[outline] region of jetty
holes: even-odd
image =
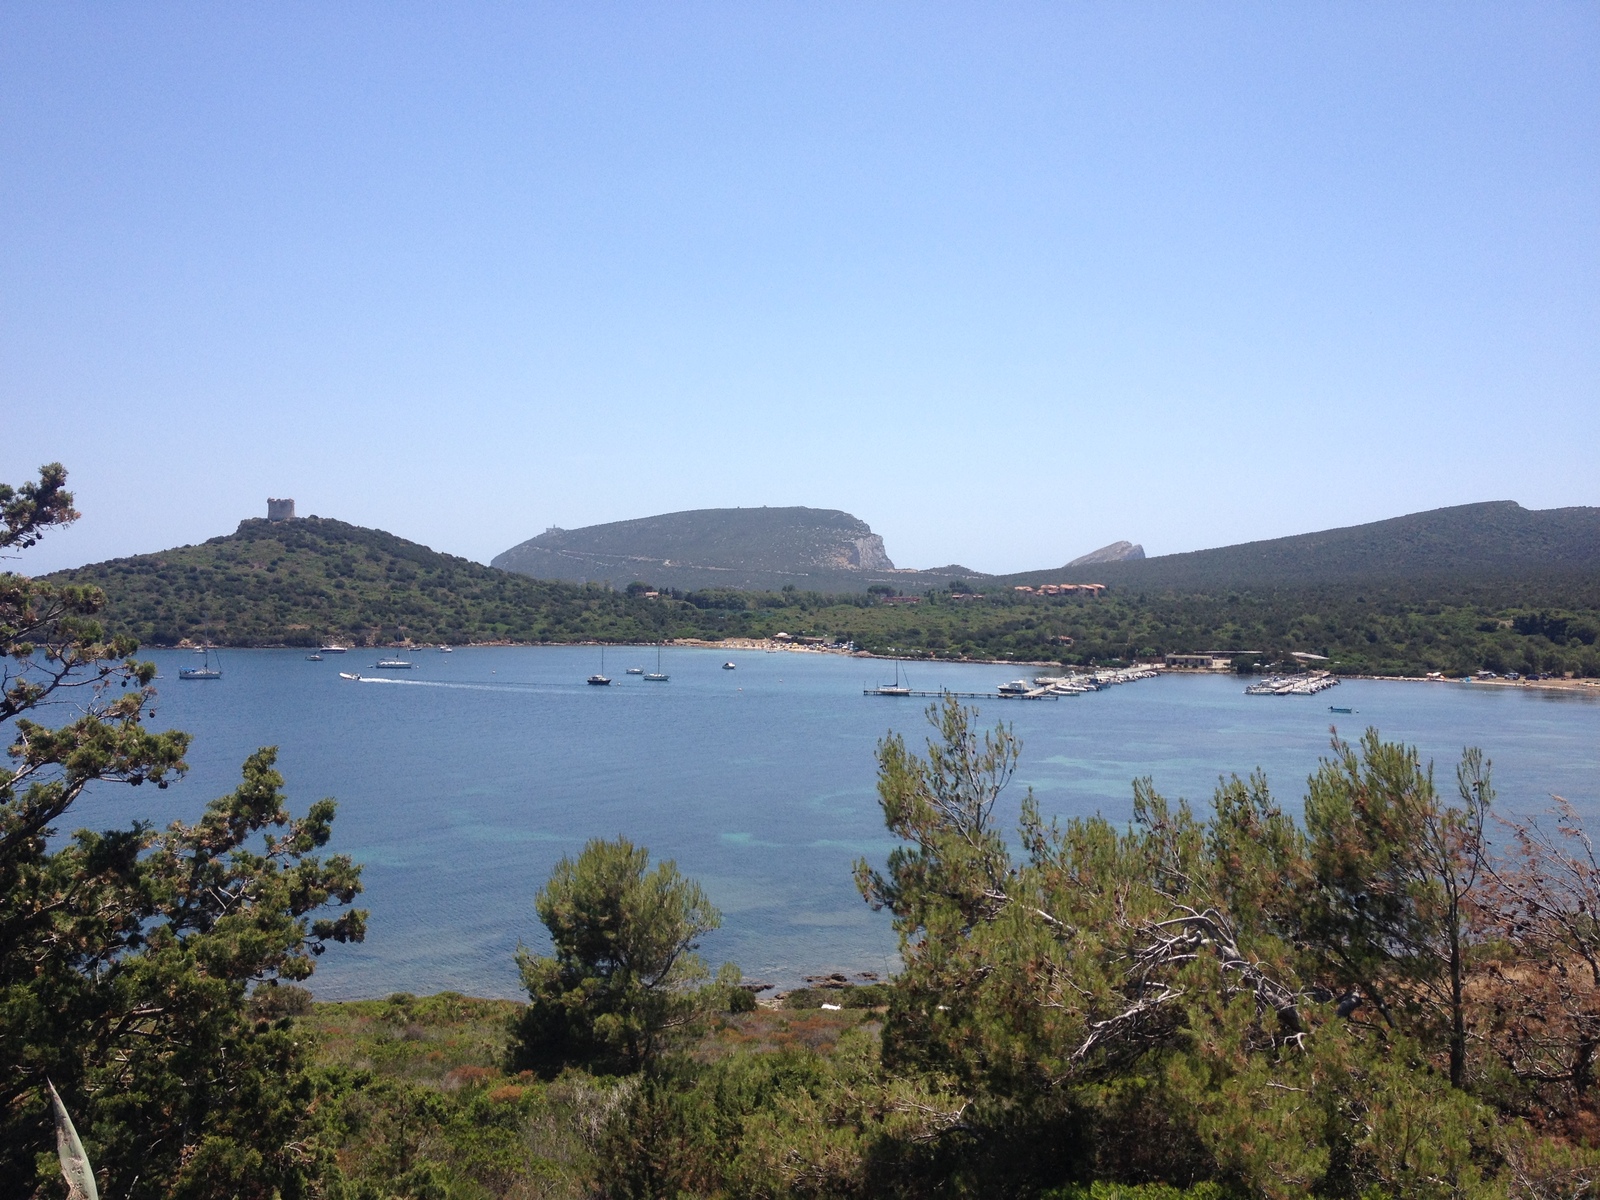
[[[1319,672],[1308,676],[1273,676],[1246,687],[1245,693],[1251,695],[1313,695],[1338,685],[1339,679],[1327,672]]]
[[[1137,665],[1132,667],[1057,675],[1041,675],[1033,678],[1033,687],[1019,690],[1008,687],[992,692],[972,692],[943,690],[925,691],[885,687],[864,689],[863,694],[869,696],[885,695],[933,698],[1024,700],[1056,700],[1064,696],[1082,695],[1109,687],[1157,677],[1163,672],[1159,666]]]
[[[1019,693],[995,692],[969,692],[942,690],[933,691],[909,690],[864,689],[863,695],[870,696],[885,695],[939,699],[949,697],[961,699],[1008,700],[1055,700],[1060,698],[1061,693],[1044,688],[1037,688]]]

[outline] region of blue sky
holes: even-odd
[[[1533,508],[1600,503],[1600,5],[1570,4],[460,4],[92,5],[50,2],[0,8],[0,478],[16,481],[51,458],[69,465],[85,519],[12,564],[30,572],[201,540],[263,511],[266,495],[482,560],[539,531],[701,506],[804,504],[847,509],[872,523],[900,565],[1012,570],[1048,566],[1124,536],[1158,554],[1340,525],[1466,501],[1511,498]]]

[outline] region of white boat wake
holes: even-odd
[[[404,678],[376,677],[362,675],[352,681],[369,684],[464,690],[511,691],[532,692],[552,692],[564,689],[536,683],[488,682],[456,682],[434,681]]]

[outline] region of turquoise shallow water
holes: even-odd
[[[79,802],[74,827],[195,817],[207,798],[233,787],[242,758],[258,745],[275,744],[296,810],[327,794],[340,800],[334,846],[365,863],[370,932],[365,945],[330,950],[312,984],[327,999],[450,988],[481,995],[516,995],[512,954],[519,940],[543,945],[531,900],[553,863],[591,837],[625,833],[701,881],[726,918],[702,949],[712,963],[732,958],[751,976],[788,984],[813,971],[892,970],[894,942],[885,915],[870,913],[852,887],[851,862],[860,854],[880,862],[891,847],[875,804],[873,745],[890,728],[922,741],[924,701],[861,696],[889,673],[886,664],[830,655],[736,653],[737,671],[721,670],[727,651],[668,649],[663,660],[672,682],[655,685],[622,673],[627,665],[654,666],[654,650],[607,650],[610,689],[584,686],[599,659],[592,647],[464,649],[413,654],[420,669],[393,682],[349,684],[339,670],[372,671],[371,650],[308,663],[300,651],[225,652],[220,683],[179,683],[175,672],[195,655],[155,651],[161,671],[157,725],[194,732],[191,775],[167,791],[106,787]],[[1132,778],[1150,774],[1164,793],[1203,801],[1221,774],[1262,766],[1292,811],[1327,742],[1330,720],[1352,736],[1370,723],[1437,759],[1445,782],[1463,745],[1481,745],[1493,760],[1502,809],[1538,809],[1559,792],[1600,827],[1600,698],[1471,686],[1353,681],[1316,697],[1248,697],[1233,677],[1166,677],[1054,702],[983,702],[984,719],[1012,721],[1024,744],[1019,778],[1002,803],[1009,816],[1030,784],[1047,814],[1129,816]],[[912,686],[988,692],[1019,670],[975,665],[912,665]]]

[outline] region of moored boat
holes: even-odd
[[[658,645],[658,657],[657,668],[655,672],[648,672],[643,675],[644,681],[661,682],[669,681],[670,676],[662,671],[661,654],[661,647]]]
[[[864,695],[903,697],[908,697],[912,694],[908,680],[902,685],[900,671],[900,662],[896,659],[895,666],[895,679],[893,684],[880,684],[877,688],[864,689]]]
[[[210,647],[205,647],[198,651],[206,656],[201,667],[180,668],[178,675],[181,681],[214,681],[222,679],[221,666],[213,667],[210,660]]]

